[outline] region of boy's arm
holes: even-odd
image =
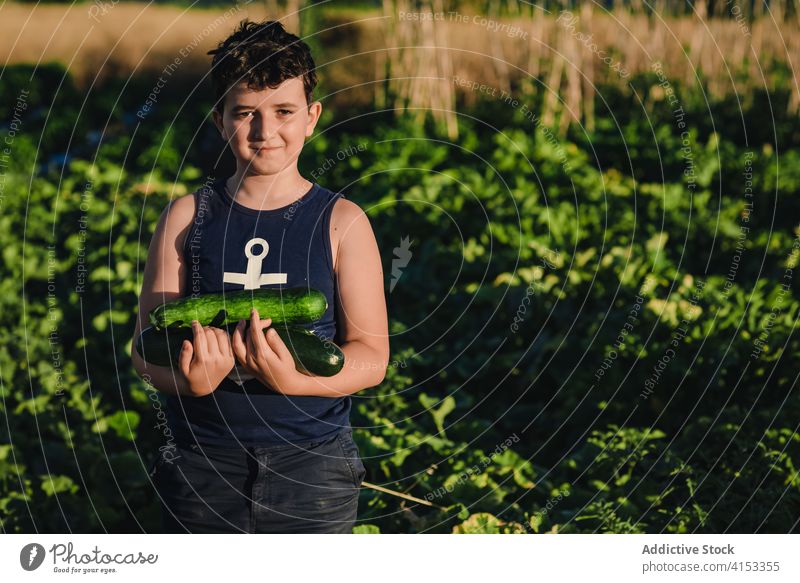
[[[297,395],[335,397],[354,393],[380,384],[385,376],[389,358],[388,319],[384,291],[383,273],[378,246],[368,218],[359,206],[347,199],[340,199],[334,206],[331,219],[331,230],[338,240],[337,252],[335,264],[339,296],[337,316],[337,326],[340,330],[341,348],[345,356],[345,366],[339,373],[330,377],[300,375],[299,385],[290,392]]]
[[[186,267],[182,252],[184,240],[194,216],[194,195],[187,195],[174,200],[166,207],[162,213],[150,244],[144,270],[137,319],[131,349],[131,355],[134,368],[145,381],[164,393],[172,395],[191,395],[187,381],[178,367],[157,366],[144,361],[136,350],[135,344],[141,330],[149,326],[148,315],[151,309],[163,303],[185,295]]]

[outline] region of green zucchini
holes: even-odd
[[[340,347],[332,341],[326,341],[307,329],[294,326],[279,325],[272,326],[276,330],[294,359],[297,370],[305,374],[326,377],[333,376],[342,370],[344,363],[344,354]]]
[[[252,308],[257,308],[260,319],[271,318],[274,324],[300,324],[314,322],[323,316],[328,306],[327,299],[323,293],[315,289],[296,287],[246,290],[205,294],[194,297],[187,296],[160,305],[149,312],[149,319],[152,326],[158,330],[174,326],[191,327],[191,322],[196,319],[201,325],[220,327],[229,324],[237,324],[240,319],[250,320]]]
[[[304,374],[329,377],[336,374],[344,367],[344,353],[333,341],[326,341],[307,329],[297,326],[275,325],[270,327],[276,330],[294,358],[296,370]],[[160,366],[177,366],[184,339],[193,341],[194,331],[188,327],[170,327],[163,330],[158,330],[151,326],[142,331],[137,339],[136,348],[139,354],[146,362]],[[221,326],[232,334],[236,326]]]

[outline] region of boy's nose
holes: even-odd
[[[275,136],[280,125],[279,120],[269,120],[262,116],[260,116],[255,118],[252,128],[254,132],[254,139],[269,142],[273,136]]]

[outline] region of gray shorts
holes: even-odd
[[[351,533],[357,516],[359,495],[366,471],[352,436],[352,429],[348,427],[333,437],[318,441],[257,447],[226,448],[194,445],[178,445],[172,456],[160,456],[152,466],[150,474],[161,501],[163,533]]]

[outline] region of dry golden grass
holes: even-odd
[[[456,93],[460,91],[468,105],[481,95],[454,86],[453,75],[507,90],[527,77],[538,91],[548,92],[542,117],[548,125],[561,113],[561,130],[579,120],[592,129],[594,85],[605,81],[627,83],[573,34],[577,32],[591,35],[598,48],[613,56],[630,74],[651,69],[653,61],[660,61],[667,76],[694,85],[702,75],[712,96],[736,91],[745,98],[754,87],[789,82],[794,85],[790,108],[800,112],[800,95],[795,77],[790,81],[777,77],[775,62],[796,66],[800,49],[797,19],[760,18],[745,31],[735,20],[681,16],[649,16],[620,9],[609,14],[586,2],[575,14],[579,19],[572,34],[557,20],[558,12],[544,13],[541,9],[507,20],[526,33],[525,38],[509,36],[477,24],[447,20],[425,23],[400,22],[397,13],[414,5],[407,0],[386,1],[383,12],[334,13],[319,27],[332,29],[317,36],[326,53],[316,55],[318,68],[330,91],[345,89],[330,101],[430,109],[452,136],[458,131],[454,116]],[[134,3],[111,5],[108,14],[89,15],[93,5],[28,5],[5,3],[0,8],[0,58],[9,63],[57,60],[68,64],[79,83],[85,84],[97,75],[159,72],[184,51],[183,72],[206,72],[211,58],[205,54],[243,18],[266,19],[268,4],[273,18],[279,2],[272,0],[230,9],[204,10]],[[423,10],[438,12],[452,10],[443,0],[428,0]],[[297,17],[286,16],[287,29],[297,32]],[[382,90],[387,63],[390,71],[389,94]],[[478,13],[463,7],[460,13],[470,19]],[[288,0],[292,7],[301,5],[300,0]]]
[[[461,12],[470,22],[456,21],[449,16],[436,22],[436,35],[421,26],[395,19],[386,21],[388,46],[401,48],[387,51],[398,99],[395,105],[436,109],[437,105],[448,104],[455,110],[452,78],[445,72],[502,90],[527,78],[536,91],[546,92],[542,123],[549,126],[559,118],[562,135],[569,124],[581,121],[592,131],[594,120],[593,104],[597,85],[604,82],[625,84],[634,73],[652,70],[654,62],[660,62],[667,77],[694,87],[703,79],[709,96],[720,97],[735,91],[746,104],[754,88],[791,84],[792,94],[788,109],[793,113],[800,113],[800,93],[794,73],[788,80],[774,64],[783,63],[794,69],[800,55],[800,36],[796,17],[776,20],[764,16],[753,23],[742,23],[730,18],[704,18],[700,15],[680,16],[649,16],[620,8],[608,13],[587,2],[571,14],[578,19],[571,30],[558,20],[559,12],[536,10],[535,14],[502,20],[527,32],[525,38],[490,31],[487,27],[471,23],[471,17],[477,13]],[[411,3],[407,0],[385,0],[384,14],[408,9]],[[599,51],[619,62],[629,75],[623,78],[599,57]],[[441,0],[427,0],[419,11],[440,12]],[[466,104],[471,104],[482,97],[480,92],[461,89]],[[433,111],[449,128],[453,114]],[[591,35],[594,51],[578,38],[579,33]]]
[[[210,58],[206,53],[231,31],[244,17],[263,19],[267,13],[262,3],[241,4],[239,9],[188,10],[178,7],[131,3],[107,4],[109,10],[105,15],[96,13],[93,18],[89,11],[98,7],[94,4],[55,5],[31,5],[6,2],[0,9],[0,58],[7,63],[60,61],[67,64],[80,84],[97,75],[161,70],[184,50],[188,53],[185,61],[190,69],[199,65],[207,69]]]

